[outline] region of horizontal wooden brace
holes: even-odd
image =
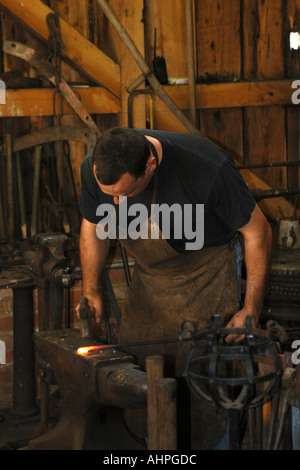
[[[289,105],[293,105],[292,100],[292,95],[295,91],[292,87],[293,80],[276,80],[264,81],[242,82],[237,82],[210,84],[196,84],[196,106],[203,109],[214,108],[228,108],[254,106]],[[165,87],[165,90],[181,109],[189,109],[189,94],[188,85],[170,85]],[[160,109],[156,108],[157,112]]]
[[[61,110],[61,96],[55,88],[42,88],[40,89],[30,89],[6,90],[6,104],[0,104],[0,117],[13,117],[36,116],[46,116],[59,115]],[[115,97],[104,88],[100,87],[76,87],[72,89],[80,99],[86,110],[91,114],[107,114],[120,112],[120,103],[119,99]],[[62,114],[74,114],[72,107],[67,103],[65,99],[62,99]]]
[[[207,109],[212,108],[227,108],[251,106],[292,105],[292,94],[296,90],[291,88],[293,80],[273,80],[275,81],[225,83],[206,85],[208,84],[196,84],[196,92],[197,108]],[[41,89],[28,89],[6,90],[6,104],[0,104],[0,117],[19,116],[45,116],[54,114],[53,97],[54,89],[43,88]],[[119,100],[102,87],[75,87],[74,90],[80,97],[84,106],[90,114],[112,114],[121,112]],[[180,109],[189,109],[189,96],[188,85],[169,85],[164,88]],[[70,106],[63,99],[63,114],[74,114]],[[56,92],[55,103],[55,113],[59,115],[60,105],[60,97]],[[155,104],[155,111],[159,112],[164,103],[157,98]]]

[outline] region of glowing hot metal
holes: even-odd
[[[175,338],[171,339],[157,340],[140,342],[130,343],[118,344],[98,345],[82,347],[78,348],[76,352],[78,355],[85,356],[96,351],[99,351],[109,349],[121,349],[131,347],[135,347],[153,345],[158,344],[175,343],[179,342],[179,338]],[[190,341],[192,339],[190,338],[184,338],[180,340],[186,341]]]

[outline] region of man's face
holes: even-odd
[[[105,193],[112,196],[115,204],[119,204],[119,199],[125,196],[129,197],[133,197],[139,194],[144,191],[153,177],[153,173],[156,167],[156,162],[154,157],[150,156],[147,163],[144,175],[138,178],[136,178],[129,174],[128,172],[122,175],[118,182],[114,184],[110,185],[104,185],[100,183],[96,176],[94,167],[94,174],[97,182],[101,190]]]

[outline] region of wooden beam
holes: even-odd
[[[229,108],[249,106],[292,105],[291,97],[294,90],[291,88],[293,80],[279,80],[247,82],[237,82],[210,84],[196,84],[196,94],[197,108]],[[166,91],[181,109],[189,109],[189,97],[187,85],[174,85],[165,87]]]
[[[136,77],[140,72],[139,68],[132,56],[125,45],[116,34],[114,30],[110,30],[111,26],[109,22],[108,29],[108,34],[111,39],[113,49],[116,51],[118,63],[120,64],[121,76],[121,112],[119,118],[119,125],[124,126],[128,126],[128,94],[126,86],[134,81]],[[143,16],[144,1],[142,0],[116,0],[110,0],[110,5],[114,10],[126,31],[130,31],[130,33],[134,38],[136,46],[142,54],[145,48],[144,39],[144,24],[140,21]],[[146,128],[146,111],[145,96],[141,95],[135,99],[134,104],[133,117],[134,115],[133,127],[142,128]],[[143,83],[145,79],[143,75]]]
[[[65,21],[60,18],[61,37],[65,47],[62,51],[63,56],[70,61],[75,68],[95,82],[104,86],[117,96],[120,97],[120,70],[119,65],[114,62],[99,49]],[[39,0],[22,1],[18,0],[1,0],[0,7],[9,10],[13,17],[24,24],[34,33],[43,40],[47,40],[49,36],[49,31],[46,19],[47,15],[55,12],[49,8]]]
[[[294,205],[289,202],[283,197],[278,197],[271,199],[263,199],[258,204],[262,211],[272,220],[279,220],[283,217],[290,217],[292,216],[300,218],[300,211],[298,210],[294,214]],[[178,121],[174,124],[174,117],[168,109],[165,109],[159,116],[155,116],[155,118],[159,123],[159,129],[164,130],[172,130],[178,132],[188,132],[182,123]],[[273,189],[268,184],[248,169],[239,170],[250,190],[257,188],[263,190]],[[242,163],[236,159],[235,160],[236,165],[240,165]],[[187,100],[188,98],[188,89],[187,91]],[[178,88],[183,88],[183,85]]]
[[[50,116],[60,114],[60,96],[55,89],[42,88],[40,89],[30,89],[6,90],[6,104],[0,104],[0,117],[46,116]],[[72,89],[76,95],[80,97],[82,104],[90,114],[111,114],[120,112],[120,101],[104,88],[100,87],[76,87]],[[72,107],[63,98],[62,103],[62,114],[74,114]],[[55,95],[55,107],[54,104],[54,93]]]

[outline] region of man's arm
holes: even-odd
[[[227,327],[234,328],[243,328],[245,324],[245,320],[248,315],[253,315],[253,326],[257,326],[261,312],[263,308],[265,291],[270,269],[272,240],[272,230],[267,220],[257,205],[256,205],[249,222],[243,227],[239,229],[244,238],[245,260],[247,275],[246,291],[244,303],[244,307],[240,311],[235,314],[227,325]],[[236,335],[230,335],[226,337],[226,342],[241,340],[243,338]]]
[[[79,245],[82,275],[82,287],[83,295],[88,299],[90,307],[95,310],[96,321],[99,322],[102,312],[102,301],[99,292],[99,283],[100,275],[105,265],[105,262],[109,251],[110,243],[109,239],[102,240],[97,237],[96,230],[97,225],[91,223],[85,219],[83,219],[81,227]]]

